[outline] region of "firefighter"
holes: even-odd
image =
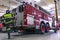
[[[3,15],[2,19],[3,21],[3,25],[7,27],[6,28],[8,35],[8,39],[10,39],[10,35],[11,27],[10,27],[13,22],[13,16],[8,9],[6,12],[7,13]]]

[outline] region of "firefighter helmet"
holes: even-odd
[[[10,13],[10,11],[8,10],[6,10],[6,13]]]

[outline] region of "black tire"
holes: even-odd
[[[46,31],[46,33],[49,32],[50,28],[50,27],[49,23],[46,23],[45,33]]]
[[[44,22],[43,21],[40,25],[40,33],[43,34],[45,33],[45,27],[46,27]]]

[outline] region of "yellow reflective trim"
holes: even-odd
[[[12,14],[6,14],[5,13],[4,18],[11,18],[12,16]]]
[[[8,24],[14,21],[12,20],[7,22],[4,24]]]

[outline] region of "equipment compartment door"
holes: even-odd
[[[28,15],[27,18],[27,23],[30,25],[34,25],[34,17],[30,15]]]

